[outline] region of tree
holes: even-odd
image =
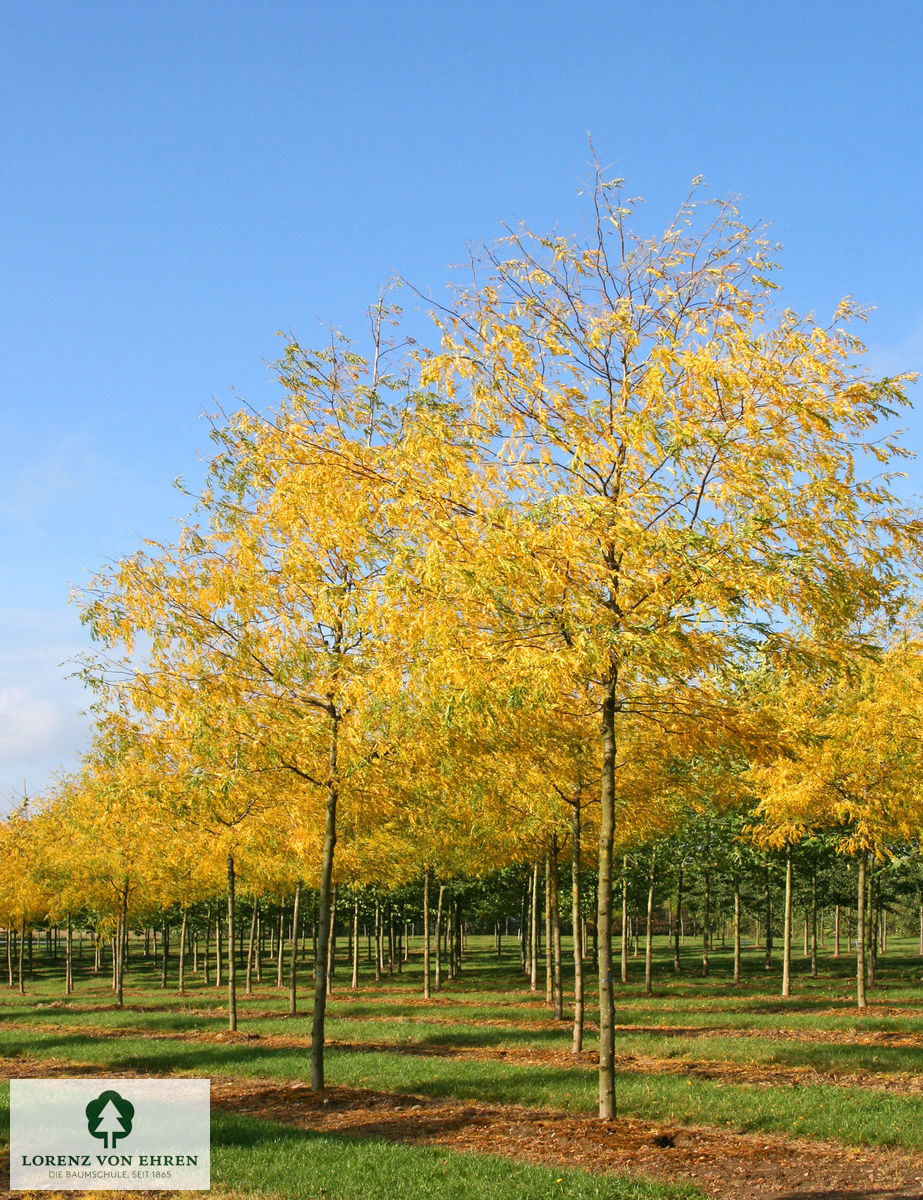
[[[327,963],[338,809],[363,803],[363,774],[381,755],[374,713],[403,687],[400,612],[389,600],[390,573],[399,549],[392,510],[402,494],[393,479],[421,439],[414,439],[414,401],[400,393],[394,405],[387,404],[387,383],[374,367],[369,385],[367,363],[340,340],[314,354],[291,342],[278,369],[285,399],[271,418],[239,412],[213,434],[219,447],[197,508],[174,547],[152,544],[98,577],[85,598],[83,616],[98,640],[121,657],[118,668],[95,673],[100,687],[108,679],[109,701],[141,715],[151,728],[167,722],[192,752],[206,721],[226,739],[209,766],[199,761],[200,782],[213,798],[240,777],[233,766],[238,753],[267,779],[288,776],[287,795],[301,828],[322,831],[316,862],[319,902],[312,1040],[312,1088],[322,1089]],[[229,797],[217,822],[231,829],[250,808],[247,795]],[[149,644],[145,662],[134,654],[139,640]]]
[[[119,1138],[123,1138],[131,1133],[134,1113],[134,1106],[117,1092],[108,1089],[86,1106],[89,1129],[92,1135],[103,1140],[105,1149],[114,1149]]]
[[[836,838],[838,852],[857,858],[857,1006],[866,1007],[867,962],[866,953],[867,863],[890,858],[907,842],[918,842],[921,833],[920,780],[923,769],[923,745],[919,733],[923,701],[923,649],[918,641],[903,636],[877,657],[857,659],[846,672],[788,675],[780,682],[779,695],[792,736],[786,755],[752,771],[752,785],[762,797],[759,807],[762,837],[771,844],[790,846],[811,834],[824,831]]]
[[[885,462],[899,451],[886,437],[873,443],[876,421],[904,401],[901,378],[873,382],[854,370],[862,345],[844,327],[857,310],[844,301],[828,327],[773,307],[767,244],[728,201],[703,210],[692,196],[660,238],[636,238],[629,229],[633,204],[598,171],[593,191],[595,227],[588,241],[521,230],[472,258],[473,281],[439,317],[442,351],[425,361],[423,379],[467,412],[458,439],[476,447],[482,468],[476,502],[460,508],[429,552],[429,576],[440,578],[451,612],[469,615],[464,634],[471,653],[516,680],[542,678],[544,689],[574,703],[583,696],[599,721],[601,819],[599,845],[600,1117],[615,1116],[611,933],[613,844],[620,798],[616,768],[620,725],[632,714],[702,717],[711,702],[708,680],[758,639],[781,653],[829,643],[848,616],[880,605],[895,581],[895,555],[919,542],[919,526],[903,513],[883,483],[862,481],[856,463],[863,449]]]

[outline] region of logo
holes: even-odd
[[[73,1191],[118,1192],[119,1196],[146,1190],[172,1195],[210,1188],[210,1084],[208,1079],[142,1078],[57,1078],[10,1080],[10,1188],[15,1191],[68,1193]]]
[[[118,1140],[126,1137],[132,1132],[132,1121],[135,1110],[132,1103],[113,1090],[105,1090],[85,1107],[88,1130],[93,1137],[103,1139],[104,1149],[114,1149]]]

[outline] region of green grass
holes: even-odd
[[[290,1196],[299,1200],[322,1195],[328,1200],[472,1200],[544,1200],[558,1196],[574,1200],[675,1200],[702,1196],[697,1189],[623,1177],[592,1175],[582,1171],[513,1163],[500,1157],[452,1152],[437,1148],[404,1146],[373,1139],[360,1141],[332,1135],[308,1133],[265,1122],[219,1117],[213,1123],[213,1183],[239,1190]]]
[[[545,1200],[559,1196],[574,1200],[699,1200],[704,1194],[692,1186],[663,1184],[640,1178],[592,1175],[584,1171],[516,1163],[500,1157],[456,1152],[440,1148],[402,1145],[379,1139],[360,1139],[296,1129],[280,1124],[215,1111],[211,1120],[211,1188],[302,1200],[468,1200]],[[3,1123],[8,1143],[9,1086],[0,1088]]]
[[[740,1132],[760,1131],[791,1132],[853,1144],[896,1145],[923,1150],[923,1096],[825,1084],[774,1086],[720,1082],[673,1074],[620,1072],[616,1085],[621,1112],[649,1119],[716,1125]],[[590,1115],[595,1109],[596,1075],[583,1067],[566,1068],[362,1050],[339,1051],[331,1047],[325,1055],[328,1083],[433,1097],[463,1099]],[[307,1051],[235,1043],[161,1042],[135,1038],[108,1039],[40,1034],[26,1036],[0,1032],[0,1053],[77,1062],[90,1068],[272,1080],[304,1080],[308,1073]]]
[[[827,1073],[807,1084],[772,1081],[743,1083],[663,1070],[619,1072],[617,1090],[620,1113],[659,1121],[708,1125],[743,1132],[789,1133],[844,1142],[923,1149],[923,1095],[848,1085],[848,1072],[923,1072],[923,1045],[892,1046],[858,1039],[867,1034],[923,1035],[923,964],[911,939],[892,942],[865,1014],[855,1010],[851,958],[823,957],[817,980],[796,956],[793,999],[781,1000],[777,972],[764,972],[762,951],[747,951],[741,985],[730,982],[730,950],[713,952],[711,975],[702,978],[693,947],[688,949],[683,975],[673,975],[670,947],[657,946],[654,997],[644,997],[638,976],[643,964],[632,959],[630,982],[616,991],[617,1054],[682,1062],[747,1064],[759,1073],[782,1067]],[[364,963],[360,991],[352,994],[342,964],[328,1008],[327,1082],[386,1091],[593,1114],[597,1081],[590,1063],[542,1062],[540,1052],[569,1049],[570,1025],[553,1023],[541,996],[529,993],[510,944],[499,962],[485,940],[473,939],[464,974],[425,1005],[421,1001],[421,969],[416,957],[401,974],[374,984]],[[175,1033],[215,1034],[225,1029],[225,993],[187,974],[188,995],[160,989],[155,968],[136,954],[126,984],[126,1007],[118,1011],[106,978],[79,971],[76,995],[64,1000],[59,975],[41,963],[25,994],[0,992],[0,1054],[81,1063],[85,1068],[220,1076],[254,1080],[304,1080],[308,1074],[309,1014],[287,1018],[287,994],[265,983],[239,999],[241,1031],[301,1039],[298,1045],[174,1038]],[[594,1176],[513,1165],[505,1160],[315,1133],[219,1114],[215,1118],[214,1182],[239,1190],[305,1197],[372,1198],[482,1196],[499,1199],[552,1195],[649,1198],[692,1194]],[[454,1048],[539,1052],[535,1063],[450,1054]],[[594,1021],[595,978],[588,968],[588,1021]],[[301,1007],[310,1010],[310,973],[303,969]],[[810,1034],[835,1030],[846,1040],[826,1041]],[[595,1034],[589,1030],[584,1045],[595,1048]]]
[[[920,1034],[923,1020],[915,1017],[825,1017],[783,1008],[784,1026],[775,1013],[725,1013],[716,1024],[713,1014],[693,1010],[671,1011],[677,1034],[668,1033],[671,1022],[657,1018],[661,1029],[644,1030],[645,1005],[636,1002],[630,1012],[619,1010],[619,1017],[635,1017],[635,1023],[625,1023],[617,1035],[616,1052],[623,1055],[815,1069],[825,1071],[923,1072],[923,1044],[894,1046],[819,1040],[788,1040],[778,1036],[780,1028],[805,1034],[821,1028],[846,1034],[872,1032]],[[373,1004],[363,1004],[360,1009],[376,1015],[356,1016],[356,1004],[335,996],[327,1026],[328,1041],[360,1046],[393,1045],[399,1050],[442,1051],[456,1049],[567,1051],[571,1038],[569,1024],[550,1024],[545,1028],[517,1028],[514,1023],[478,1025],[470,1013],[454,1005],[440,1021],[434,1021],[426,1010],[388,1005],[385,1018]],[[98,1037],[108,1037],[113,1028],[132,1038],[141,1031],[154,1038],[192,1029],[216,1033],[226,1028],[226,1017],[221,1009],[210,1016],[169,1007],[166,1012],[125,1010],[85,1011],[58,1004],[33,1007],[17,998],[0,1012],[0,1031],[15,1035],[17,1023],[46,1028],[53,1035],[55,1025],[98,1030]],[[249,1019],[241,1006],[241,1028],[255,1033],[310,1039],[310,1016]],[[773,1037],[735,1037],[733,1030],[771,1033]],[[683,1037],[685,1028],[695,1028],[710,1035]],[[595,1049],[595,1033],[586,1034],[585,1048]],[[257,998],[261,1008],[271,999],[271,995]]]

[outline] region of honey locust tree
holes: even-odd
[[[426,361],[423,379],[467,413],[462,432],[485,466],[476,512],[458,512],[445,537],[428,548],[430,579],[437,579],[473,656],[484,646],[495,670],[587,698],[599,721],[601,771],[598,905],[600,1022],[599,1115],[615,1116],[612,960],[612,847],[620,796],[617,769],[620,724],[632,713],[680,713],[752,639],[825,646],[856,610],[881,604],[918,529],[899,509],[885,482],[863,478],[862,451],[871,452],[876,471],[898,451],[876,423],[904,400],[901,379],[872,381],[856,366],[864,347],[845,327],[856,309],[844,301],[828,326],[774,306],[767,245],[757,229],[743,223],[731,202],[701,205],[692,193],[664,234],[650,239],[631,233],[632,203],[623,199],[622,184],[596,175],[592,232],[587,238],[536,235],[525,227],[472,256],[471,281],[439,315],[442,347]],[[703,704],[688,707],[699,721]]]
[[[222,752],[225,765],[235,746],[246,747],[247,762],[286,772],[296,784],[303,825],[324,830],[318,875],[319,909],[312,1036],[312,1088],[322,1089],[327,955],[338,806],[361,803],[364,773],[383,753],[372,716],[383,697],[402,688],[400,611],[389,603],[389,581],[399,547],[392,508],[401,490],[392,483],[420,442],[414,435],[414,397],[387,382],[343,341],[315,353],[290,343],[278,370],[284,398],[272,414],[238,413],[213,434],[218,445],[198,507],[173,546],[151,544],[98,577],[83,610],[97,638],[123,654],[120,697],[154,721],[165,717],[179,724],[189,690],[205,690],[231,745]],[[145,647],[140,666],[131,655]]]
[[[44,802],[35,805],[27,798],[0,822],[0,852],[4,866],[0,881],[0,922],[6,926],[6,937],[9,983],[13,986],[14,969],[12,949],[14,940],[17,946],[15,973],[19,992],[24,993],[23,960],[28,927],[33,923],[45,920],[54,905],[54,896],[42,864],[43,856],[50,850],[43,837],[45,831],[41,817]]]
[[[130,915],[140,903],[157,906],[163,895],[160,883],[164,861],[170,852],[170,832],[158,818],[161,782],[153,762],[145,755],[144,737],[137,723],[113,711],[98,722],[90,751],[85,755],[75,776],[67,782],[66,797],[69,869],[83,894],[85,907],[95,918],[98,935],[104,931],[113,938],[113,984],[119,1007],[123,1005],[126,949]]]
[[[866,1008],[866,904],[868,863],[902,854],[906,844],[919,845],[923,822],[920,781],[923,776],[923,739],[919,733],[923,707],[923,646],[910,638],[899,640],[877,659],[859,659],[846,672],[809,674],[781,681],[779,703],[790,737],[787,753],[751,771],[753,789],[760,797],[755,835],[770,845],[789,847],[812,835],[827,833],[835,836],[838,852],[857,858],[857,1006]],[[791,886],[788,880],[786,906],[790,908]]]

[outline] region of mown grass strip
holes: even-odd
[[[740,1132],[771,1131],[858,1144],[865,1143],[923,1149],[923,1097],[822,1084],[774,1086],[709,1081],[680,1075],[621,1073],[617,1084],[620,1112],[648,1119],[717,1126]],[[410,1094],[558,1110],[589,1115],[595,1110],[596,1084],[594,1073],[583,1068],[567,1068],[381,1052],[341,1051],[331,1048],[326,1056],[328,1083]],[[82,1062],[90,1069],[129,1070],[158,1074],[181,1073],[256,1079],[304,1080],[308,1073],[307,1054],[299,1048],[277,1048],[231,1043],[163,1042],[126,1038],[115,1041],[67,1036],[34,1035],[25,1039],[7,1031],[0,1033],[0,1053]]]
[[[796,1069],[810,1069],[834,1075],[860,1071],[923,1073],[923,1044],[890,1046],[886,1044],[837,1041],[786,1040],[768,1029],[765,1036],[734,1037],[723,1031],[686,1038],[659,1031],[635,1032],[629,1028],[617,1033],[616,1054],[650,1058],[763,1067],[781,1066]],[[361,1046],[392,1045],[402,1053],[417,1051],[450,1054],[454,1050],[570,1051],[570,1027],[561,1025],[544,1030],[527,1030],[470,1024],[447,1025],[420,1018],[396,1023],[394,1019],[362,1020],[332,1016],[327,1023],[328,1040]],[[86,1028],[86,1038],[108,1037],[108,1029],[118,1030],[121,1037],[156,1037],[190,1031],[190,1022],[172,1014],[159,1021],[135,1019],[135,1014],[121,1014],[121,1024],[72,1020],[67,1012],[56,1008],[53,1013],[21,1014],[25,1026],[41,1026],[43,1017],[51,1027],[48,1035],[64,1037],[64,1029],[53,1029],[56,1023],[71,1029]],[[310,1035],[310,1018],[287,1020],[256,1020],[242,1025],[243,1032],[302,1039],[306,1050]],[[197,1019],[192,1031],[213,1034],[224,1030],[225,1021]],[[12,1034],[17,1031],[16,1021],[8,1018],[2,1027]],[[584,1041],[586,1050],[596,1049],[596,1038],[589,1034]],[[140,1014],[144,1018],[158,1014]]]

